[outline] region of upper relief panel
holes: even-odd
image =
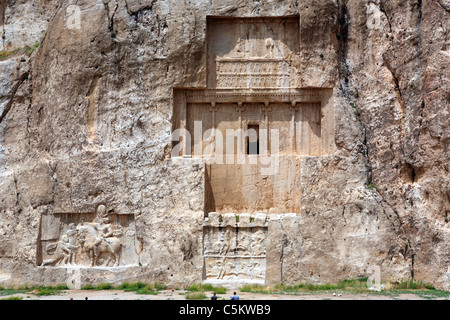
[[[299,17],[263,18],[225,18],[209,17],[207,21],[207,85],[209,89],[273,90],[287,88],[299,88],[299,72],[298,68],[299,54]]]

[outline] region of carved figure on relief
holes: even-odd
[[[113,259],[114,267],[119,266],[119,254],[121,247],[121,242],[117,237],[122,235],[121,227],[118,227],[114,233],[107,214],[105,206],[102,205],[97,208],[97,215],[93,223],[79,226],[77,229],[80,236],[80,244],[84,251],[88,253],[91,261],[90,265],[95,267],[98,263],[98,260],[102,253],[110,253],[109,259],[106,264],[107,266],[111,261],[111,256]]]
[[[253,278],[264,278],[264,273],[261,267],[261,266],[260,262],[254,261],[256,262],[250,263],[249,270],[249,275]]]
[[[267,51],[266,58],[273,58],[274,44],[274,43],[273,39],[269,38],[267,38],[265,43]]]
[[[257,230],[259,231],[254,232],[253,237],[251,244],[251,248],[253,256],[260,256],[265,255],[264,241],[265,237],[264,232],[261,230]]]
[[[74,264],[76,260],[76,250],[80,247],[76,245],[77,237],[77,231],[73,223],[69,225],[69,229],[65,235],[61,239],[58,243],[54,244],[49,244],[46,249],[47,253],[55,256],[55,258],[46,260],[42,263],[42,266],[52,265],[56,265],[62,261],[63,264]]]
[[[104,205],[100,205],[96,211],[96,217],[92,223],[81,222],[77,227],[74,223],[70,223],[68,229],[58,242],[47,245],[46,250],[48,255],[54,256],[55,258],[44,260],[41,265],[44,266],[55,266],[59,264],[70,265],[77,265],[78,254],[83,256],[87,254],[90,261],[90,266],[97,266],[99,263],[99,259],[102,254],[108,254],[108,259],[105,264],[107,267],[112,261],[115,268],[119,263],[119,254],[122,246],[120,238],[124,235],[120,225],[112,226],[108,214]]]

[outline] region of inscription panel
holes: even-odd
[[[293,88],[299,87],[298,69],[293,63],[299,53],[299,17],[282,17],[278,18],[208,18],[207,44],[208,48],[207,71],[208,76],[207,87],[225,89],[231,88],[240,89],[260,89]]]
[[[297,87],[296,77],[292,75],[292,69],[286,60],[268,60],[260,59],[261,60],[228,59],[224,60],[216,59],[217,88],[224,89],[271,89]]]

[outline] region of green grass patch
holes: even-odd
[[[358,117],[360,117],[360,112],[358,108],[353,104],[351,104],[352,109],[353,108],[355,116]]]
[[[31,47],[27,45],[23,50],[25,54],[29,56],[40,46],[40,42],[35,43],[32,47],[31,45]]]
[[[368,278],[360,278],[362,279],[350,280],[342,280],[335,284],[318,284],[302,283],[295,285],[291,285],[291,286],[279,284],[273,287],[264,286],[258,285],[247,285],[241,288],[241,292],[246,292],[268,294],[298,293],[299,292],[323,292],[334,291],[359,292],[369,292],[366,283]]]
[[[40,46],[40,42],[37,42],[31,46],[27,45],[24,48],[20,49],[8,50],[0,51],[0,60],[4,60],[20,52],[20,54],[25,54],[29,56]]]
[[[157,283],[149,284],[144,283],[140,282],[136,282],[132,283],[124,283],[120,285],[117,289],[122,290],[126,292],[135,292],[138,294],[151,294],[156,295],[160,292],[157,291],[168,289],[166,285]]]
[[[3,60],[9,57],[14,55],[15,54],[21,50],[19,49],[14,49],[16,50],[12,50],[8,51],[7,50],[3,51],[0,51],[0,60]]]
[[[30,291],[31,290],[24,290],[8,289],[3,289],[1,290],[0,291],[0,296],[7,296],[16,294],[21,293],[26,293]]]
[[[373,183],[370,183],[366,186],[370,189],[373,189],[378,190],[378,186],[377,185]]]
[[[227,289],[223,287],[215,287],[213,291],[214,293],[219,294],[225,294],[227,293]]]
[[[257,285],[248,285],[244,286],[239,290],[243,292],[265,294],[288,294],[311,293],[339,292],[351,294],[355,294],[366,293],[374,295],[383,295],[397,297],[401,294],[414,294],[425,299],[429,299],[450,298],[450,292],[438,290],[431,285],[417,281],[409,280],[398,283],[390,283],[386,284],[387,289],[377,292],[369,290],[367,286],[367,278],[360,278],[362,279],[346,280],[342,280],[335,284],[316,284],[302,283],[290,286],[279,284],[273,287]]]
[[[81,290],[92,290],[96,291],[107,290],[114,290],[114,289],[113,285],[106,283],[102,284],[99,284],[94,286],[89,284],[90,285],[86,285],[82,287],[81,286]]]
[[[186,297],[187,300],[205,300],[207,298],[204,292],[191,292],[187,294]]]
[[[12,297],[4,298],[0,299],[1,300],[5,300],[14,301],[23,300],[23,297],[20,297],[14,296]]]
[[[68,290],[68,287],[65,285],[59,285],[55,286],[42,286],[35,289],[30,293],[32,293],[38,296],[44,296],[57,295],[61,293],[61,291],[66,290]]]
[[[11,295],[19,293],[30,293],[34,294],[38,296],[51,295],[56,295],[60,293],[60,292],[64,290],[68,290],[68,287],[66,285],[46,286],[41,286],[37,287],[35,286],[21,285],[23,286],[19,286],[5,289],[6,288],[0,288],[0,296],[4,296]]]
[[[260,285],[244,285],[244,286],[240,288],[241,293],[242,292],[251,293],[256,293],[269,294],[275,291],[274,290],[272,287],[268,287]]]
[[[392,289],[403,290],[421,290],[425,289],[428,290],[437,290],[432,285],[426,284],[420,281],[408,280],[399,283],[393,284],[392,285]]]
[[[216,287],[211,284],[194,284],[184,289],[191,292],[213,292],[217,294],[224,294],[227,292],[226,288],[222,287]]]

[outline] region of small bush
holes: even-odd
[[[378,189],[377,185],[373,183],[370,183],[366,186],[370,189],[373,189],[378,190]]]
[[[40,46],[40,42],[35,43],[32,47],[31,45],[31,47],[27,45],[24,49],[24,53],[29,56]]]
[[[226,294],[227,291],[226,288],[222,287],[215,287],[213,291],[214,293],[219,294]]]
[[[358,117],[360,117],[360,112],[359,110],[355,105],[351,104],[352,109],[353,108],[355,116]]]

